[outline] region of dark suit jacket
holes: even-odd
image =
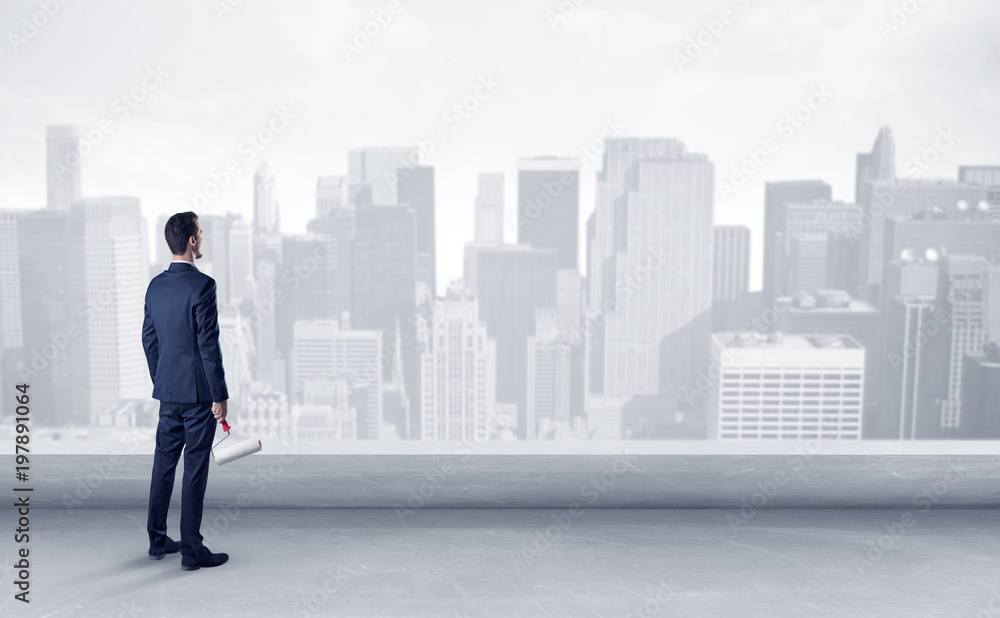
[[[151,378],[154,385],[152,397],[162,401],[189,403],[223,401],[229,399],[219,343],[218,315],[215,280],[190,264],[183,262],[171,262],[167,270],[154,277],[149,284],[145,297],[145,311],[142,339]]]

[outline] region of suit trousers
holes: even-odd
[[[184,403],[161,401],[150,489],[147,527],[151,547],[161,547],[166,543],[167,529],[167,514],[173,489],[176,467],[183,447],[184,461],[180,529],[180,545],[182,555],[197,556],[201,554],[203,539],[200,530],[212,447],[218,423],[211,412],[212,402]]]

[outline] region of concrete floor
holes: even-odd
[[[213,511],[202,530],[210,550],[230,553],[228,565],[183,573],[179,553],[158,561],[148,561],[144,509],[33,509],[31,513],[31,607],[13,600],[12,543],[2,554],[0,616],[125,617],[329,616],[370,617],[589,616],[877,616],[881,618],[924,616],[1000,616],[1000,511],[989,509],[766,509],[745,518],[732,509],[592,509],[570,514],[564,509],[420,509],[400,517],[393,509],[247,509],[225,516]],[[169,533],[176,540],[180,511],[170,510]],[[868,553],[882,534],[883,554]],[[898,537],[894,541],[885,528],[895,523]],[[540,543],[547,528],[552,541]],[[871,559],[859,569],[857,559]]]

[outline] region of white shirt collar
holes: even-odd
[[[174,262],[180,262],[187,263],[191,265],[197,269],[197,267],[193,261],[188,260],[176,259],[176,258],[172,260],[172,264]]]

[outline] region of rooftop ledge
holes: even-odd
[[[750,455],[755,454],[784,455],[801,449],[812,454],[853,455],[1000,455],[1000,440],[928,440],[906,441],[876,440],[731,440],[727,441],[687,440],[480,441],[476,440],[436,441],[382,441],[372,440],[293,443],[288,439],[262,437],[262,454],[295,453],[301,455],[433,455],[456,454],[521,455],[590,455],[613,454],[626,449],[640,455]],[[32,441],[31,450],[37,455],[60,454],[153,454],[155,442],[153,432],[137,430],[134,434],[113,438]],[[234,432],[224,445],[230,445],[256,436]],[[216,441],[223,439],[220,431]]]
[[[729,508],[737,511],[776,508],[898,508],[925,511],[930,508],[1000,508],[1000,443],[987,441],[755,441],[751,442],[637,441],[440,443],[424,442],[349,442],[328,444],[325,452],[308,451],[280,441],[263,440],[265,450],[221,466],[212,462],[205,504],[206,518],[244,508],[391,508],[403,511],[424,508],[571,508],[574,503],[585,508]],[[36,448],[30,459],[30,483],[18,483],[18,487],[32,487],[31,505],[38,508],[147,508],[153,451],[147,441],[128,451],[121,443],[91,454],[55,454]],[[180,509],[183,456],[176,472],[172,509]],[[13,471],[14,455],[2,455],[0,465]]]

